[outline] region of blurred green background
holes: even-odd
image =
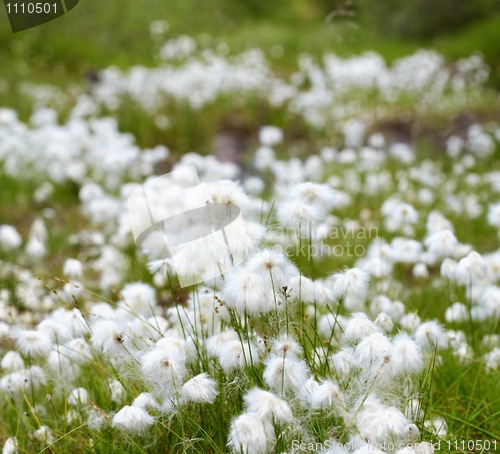
[[[66,80],[82,79],[86,73],[111,65],[126,67],[136,64],[154,65],[153,45],[148,26],[153,20],[166,19],[170,26],[167,37],[174,37],[184,33],[196,37],[205,33],[228,42],[232,52],[240,51],[252,46],[260,46],[270,57],[272,46],[279,45],[284,48],[283,57],[271,59],[276,69],[285,71],[293,67],[299,53],[305,51],[318,55],[329,49],[345,56],[371,49],[377,51],[389,60],[408,54],[420,47],[433,48],[454,59],[481,50],[492,69],[490,84],[500,88],[500,0],[494,0],[283,0],[80,0],[78,6],[63,17],[33,29],[12,34],[4,7],[0,7],[0,77],[12,77],[59,84]]]

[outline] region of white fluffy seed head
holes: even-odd
[[[2,450],[2,454],[17,454],[18,452],[18,444],[19,446],[18,439],[15,437],[9,437],[6,441],[4,445]]]
[[[305,303],[313,303],[315,296],[315,287],[314,282],[310,279],[304,276],[296,276],[291,279],[287,289],[288,296],[292,302],[296,302],[301,301]]]
[[[75,259],[67,259],[64,264],[63,271],[64,275],[70,278],[78,278],[82,276],[83,272],[83,266],[81,262],[79,260]]]
[[[132,433],[144,433],[154,422],[154,418],[143,409],[138,407],[125,405],[118,413],[116,413],[113,418],[113,423],[125,432]]]
[[[237,340],[238,336],[236,332],[232,329],[228,329],[207,339],[206,346],[207,352],[210,358],[218,357],[221,351],[224,347],[227,342]]]
[[[15,351],[8,351],[2,359],[0,364],[2,368],[7,371],[11,372],[24,369],[25,365],[23,359],[19,353]]]
[[[367,428],[368,432],[374,433],[379,441],[391,439],[399,439],[405,435],[405,430],[409,423],[409,422],[403,413],[395,407],[389,407],[387,406],[380,411],[376,412]]]
[[[171,352],[181,357],[186,361],[190,361],[196,357],[196,351],[192,345],[184,339],[168,336],[160,339],[155,345],[155,349],[160,350],[167,352]]]
[[[158,402],[156,400],[152,395],[153,394],[143,392],[133,400],[132,406],[141,408],[147,411],[155,410],[159,408]]]
[[[328,287],[324,281],[320,280],[316,280],[314,283],[314,300],[316,304],[323,306],[332,306],[335,301],[333,290]]]
[[[88,392],[85,388],[81,387],[74,389],[70,394],[68,398],[68,403],[69,405],[78,406],[85,406],[88,404],[89,400],[89,396]]]
[[[126,395],[127,394],[125,389],[121,383],[117,380],[111,380],[110,378],[109,383],[109,389],[111,396],[111,401],[116,403],[120,403],[125,399]]]
[[[258,274],[250,272],[244,269],[238,269],[231,273],[230,272],[223,289],[222,296],[223,300],[228,306],[233,308],[240,314],[246,314],[254,316],[272,309],[273,305],[269,303],[268,299],[271,288],[267,288],[268,281]]]
[[[334,274],[331,279],[333,286],[334,297],[338,302],[342,297],[345,307],[351,310],[362,308],[367,294],[369,278],[369,274],[359,268],[353,268]]]
[[[114,321],[108,320],[101,320],[94,325],[92,331],[91,342],[95,349],[106,356],[122,355],[127,353],[128,337],[124,328]]]
[[[319,320],[318,325],[318,331],[321,336],[328,340],[341,337],[341,331],[345,328],[346,324],[346,319],[341,315],[337,316],[331,313],[323,315]],[[335,333],[332,332],[335,330]]]
[[[274,433],[272,423],[266,420],[263,421],[256,413],[244,413],[232,420],[229,433],[227,446],[236,454],[265,454],[274,440]]]
[[[300,200],[309,205],[316,206],[322,210],[329,210],[333,206],[335,198],[335,193],[328,185],[309,182],[301,183],[290,187],[287,196],[290,200]]]
[[[154,288],[147,284],[140,282],[137,282],[131,283],[125,285],[121,292],[121,295],[123,299],[118,305],[130,312],[124,312],[124,317],[132,319],[136,315],[143,315],[148,317],[152,315],[152,310],[156,305],[156,292]]]
[[[44,425],[43,425],[33,433],[33,436],[34,440],[49,445],[53,443],[55,439],[55,438],[52,431],[48,426]]]
[[[0,225],[0,246],[5,250],[9,250],[18,249],[22,244],[22,237],[13,226],[7,225]]]
[[[249,272],[258,274],[266,280],[266,285],[272,287],[276,293],[283,287],[288,285],[290,278],[299,274],[296,268],[281,251],[269,248],[256,252],[253,256],[249,257],[246,267]]]
[[[277,218],[281,225],[288,228],[302,229],[303,228],[309,229],[321,220],[323,215],[323,211],[314,205],[310,205],[299,199],[288,199],[279,203],[276,213]]]
[[[314,392],[320,385],[314,378],[312,375],[303,385],[300,389],[298,395],[299,401],[302,407],[307,408],[312,402],[312,396]]]
[[[456,273],[457,265],[456,261],[451,258],[445,258],[442,263],[440,268],[440,272],[442,277],[450,280],[454,280],[456,276]]]
[[[74,339],[67,344],[65,349],[68,356],[72,361],[78,364],[84,364],[88,362],[92,359],[92,350],[90,346],[87,341],[81,338],[76,338],[78,339]]]
[[[402,327],[410,331],[410,332],[414,332],[418,327],[421,323],[421,320],[419,316],[415,313],[410,313],[404,315],[400,318],[399,323]]]
[[[346,377],[351,374],[351,372],[358,370],[360,366],[356,358],[353,353],[352,349],[348,348],[345,348],[337,353],[331,356],[331,361],[335,372],[340,378]]]
[[[391,356],[393,347],[388,337],[387,337],[381,333],[373,333],[362,340],[357,346],[355,350],[356,357],[361,366],[368,369],[372,367],[372,365],[388,362]]]
[[[427,237],[424,242],[427,247],[429,252],[433,254],[439,258],[454,257],[457,255],[458,241],[452,231],[448,229],[444,229],[434,233]]]
[[[421,349],[407,333],[399,333],[393,340],[392,362],[396,374],[400,374],[419,373],[423,367],[423,362],[421,356]]]
[[[53,343],[60,344],[64,344],[72,340],[73,336],[71,330],[71,328],[63,324],[50,319],[46,319],[37,325],[37,331],[42,332],[48,335]]]
[[[347,320],[344,330],[344,339],[348,342],[358,342],[364,338],[374,333],[381,332],[381,329],[374,322],[370,321],[365,313],[357,312],[352,314],[351,318]]]
[[[192,378],[184,384],[181,390],[181,395],[187,402],[206,403],[213,403],[217,395],[216,382],[209,377],[207,373],[202,373]]]
[[[311,398],[311,403],[314,408],[335,407],[338,409],[342,409],[345,405],[345,401],[344,396],[339,386],[334,382],[330,380],[326,380],[319,386],[313,391]]]
[[[96,409],[92,409],[88,410],[88,417],[86,422],[89,428],[94,429],[92,430],[100,431],[104,425],[106,425],[107,421],[108,421],[102,411],[103,410],[100,411]]]
[[[459,302],[456,302],[446,309],[445,313],[445,317],[446,321],[450,323],[457,322],[463,322],[469,319],[470,315],[469,310],[465,305]]]
[[[273,126],[264,126],[260,128],[258,135],[259,141],[262,145],[271,147],[282,142],[284,137],[283,132],[280,128]]]
[[[273,339],[272,344],[272,350],[275,355],[280,357],[284,357],[292,359],[297,358],[302,354],[302,347],[291,337],[287,337],[285,336],[279,339]]]
[[[383,330],[388,332],[392,330],[393,326],[394,326],[391,317],[383,312],[381,312],[377,317],[375,321],[375,324],[381,328]]]
[[[414,336],[416,342],[419,347],[423,349],[432,351],[436,349],[438,350],[443,349],[448,347],[448,339],[444,331],[440,325],[435,321],[429,321],[421,324],[416,330]]]
[[[306,365],[303,361],[285,357],[273,356],[265,360],[266,367],[263,373],[264,380],[269,387],[277,392],[281,393],[289,390],[296,391],[300,389],[307,379],[308,373],[308,369]]]
[[[282,423],[291,422],[293,419],[293,414],[288,404],[283,400],[271,393],[258,388],[253,388],[252,390],[248,391],[244,397],[244,401],[248,412],[254,413],[263,419],[273,419],[278,422]]]
[[[475,251],[471,251],[467,256],[461,259],[458,263],[456,270],[456,276],[457,280],[463,284],[468,285],[473,284],[485,277],[487,269],[486,263],[481,255]]]
[[[220,364],[226,373],[233,371],[237,369],[242,369],[257,364],[259,361],[258,351],[254,344],[250,341],[250,347],[247,341],[234,340],[226,343],[224,347],[220,351],[218,356]]]
[[[26,356],[33,358],[43,356],[47,356],[50,352],[52,346],[52,342],[49,336],[44,332],[28,330],[20,330],[15,330],[14,335],[16,342],[16,346],[20,353]]]
[[[179,384],[182,379],[187,372],[185,364],[185,357],[174,351],[167,352],[167,351],[160,349],[154,349],[144,354],[141,359],[141,371],[145,379],[148,381],[161,385]]]

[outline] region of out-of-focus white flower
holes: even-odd
[[[141,433],[146,431],[154,422],[154,418],[150,415],[142,408],[126,405],[117,413],[113,416],[113,423],[126,432],[133,433]]]
[[[9,225],[0,225],[0,245],[3,249],[7,250],[18,249],[22,244],[22,237],[13,226]]]
[[[271,147],[282,142],[284,137],[283,135],[283,131],[279,128],[272,126],[263,126],[259,131],[259,141],[262,145]]]
[[[79,260],[75,259],[67,259],[64,264],[63,271],[64,275],[68,277],[73,278],[73,277],[78,278],[82,276],[83,272],[83,266],[81,262]]]
[[[82,387],[72,390],[68,398],[68,404],[75,406],[85,406],[88,404],[89,400],[89,396],[88,391],[84,388]]]

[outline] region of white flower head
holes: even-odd
[[[169,384],[179,385],[182,379],[187,372],[185,364],[185,357],[174,351],[168,352],[161,349],[154,349],[143,355],[141,359],[141,370],[146,380],[160,385]]]
[[[259,141],[262,145],[271,147],[282,142],[283,140],[283,132],[280,128],[273,126],[263,126],[259,131]]]
[[[411,373],[418,373],[423,367],[423,362],[421,356],[421,349],[407,333],[401,333],[393,338],[392,365],[396,373],[404,374]]]
[[[237,369],[242,369],[246,367],[250,367],[260,362],[258,354],[258,350],[254,344],[245,340],[242,341],[238,340],[234,340],[226,343],[220,351],[218,356],[220,364],[226,373],[230,372]]]
[[[188,381],[182,386],[181,393],[182,397],[188,402],[205,403],[213,403],[218,393],[216,389],[216,382],[209,377],[207,373],[201,373]]]
[[[326,380],[314,390],[311,397],[311,401],[313,408],[335,407],[339,410],[345,408],[345,399],[343,394],[338,384],[330,380]]]
[[[1,361],[0,366],[5,370],[11,372],[24,369],[25,365],[23,359],[19,353],[15,351],[8,351],[4,356]]]
[[[113,418],[113,423],[125,432],[132,433],[144,433],[154,422],[154,418],[143,409],[138,407],[125,405],[118,413],[116,413]]]
[[[284,357],[293,359],[299,357],[302,353],[302,347],[291,337],[283,336],[279,339],[273,339],[272,344],[272,350],[274,354],[280,357]]]
[[[350,348],[344,348],[330,357],[335,372],[340,378],[346,377],[351,374],[351,372],[358,370],[360,366],[353,352]]]
[[[126,395],[127,394],[125,389],[122,384],[118,380],[114,380],[110,379],[109,382],[109,388],[111,395],[111,401],[116,403],[120,403],[125,399]]]
[[[154,410],[158,409],[159,407],[158,403],[154,397],[149,393],[143,392],[133,400],[132,406],[141,408],[147,411]]]
[[[314,392],[320,385],[314,378],[312,375],[303,385],[300,390],[298,396],[299,401],[302,407],[306,408],[311,404],[312,400],[312,396]]]
[[[364,338],[356,347],[355,352],[358,361],[361,366],[368,369],[372,367],[373,364],[377,364],[385,362],[391,357],[393,347],[388,337],[381,333],[376,332]]]
[[[426,238],[424,242],[427,247],[429,252],[440,258],[453,257],[457,256],[458,241],[452,231],[448,229],[443,229],[432,234]]]
[[[306,365],[303,361],[292,358],[276,356],[272,356],[265,361],[266,367],[263,373],[264,380],[269,387],[278,392],[288,391],[289,390],[298,391],[307,379],[308,373],[308,369]]]
[[[238,313],[242,314],[246,313],[253,316],[258,315],[263,312],[267,312],[273,308],[273,304],[269,299],[269,294],[268,281],[259,274],[248,272],[245,268],[236,270],[228,274],[223,290],[222,295],[224,301],[229,307],[233,307]]]
[[[467,256],[461,259],[458,263],[456,270],[456,277],[458,281],[466,285],[473,283],[485,277],[487,269],[486,263],[481,255],[475,251],[471,251]]]
[[[291,422],[293,419],[293,414],[288,404],[283,400],[271,393],[258,388],[254,388],[247,392],[244,397],[244,401],[248,412],[254,413],[263,419],[273,419],[278,422],[282,423]]]
[[[49,445],[53,443],[55,439],[55,438],[52,431],[48,426],[44,425],[43,425],[33,433],[33,437],[35,441]]]
[[[52,342],[49,336],[44,332],[28,330],[22,330],[20,329],[15,331],[14,335],[16,342],[16,346],[20,353],[26,356],[34,358],[41,356],[47,356],[50,352],[52,346]]]
[[[457,265],[456,261],[451,258],[445,258],[442,263],[440,268],[440,272],[442,277],[450,280],[454,280],[456,276],[456,271]]]
[[[234,329],[228,329],[207,339],[206,345],[207,352],[210,358],[218,357],[221,351],[224,347],[227,342],[233,341],[238,339],[238,335]]]
[[[18,448],[19,442],[18,444],[18,439],[15,437],[9,437],[6,441],[4,445],[2,450],[2,454],[16,454],[19,452]]]
[[[338,302],[343,297],[345,306],[350,310],[363,308],[362,307],[366,298],[369,279],[369,274],[359,268],[353,268],[351,269],[347,269],[343,272],[336,273],[332,277],[334,296]]]
[[[316,206],[307,204],[307,203],[299,199],[287,199],[279,203],[276,214],[278,220],[284,227],[300,229],[303,227],[309,229],[321,220],[324,214],[322,210]]]
[[[264,420],[255,413],[244,413],[232,420],[228,438],[228,445],[234,454],[265,454],[273,442],[275,437],[272,423],[268,420]]]
[[[75,259],[67,259],[64,264],[63,271],[64,275],[70,278],[79,278],[82,276],[83,272],[83,266],[81,262],[79,260]]]
[[[429,321],[421,324],[416,330],[414,335],[417,345],[423,349],[432,351],[437,348],[439,350],[448,347],[448,339],[444,331],[440,325],[435,321]]]
[[[335,193],[328,185],[309,182],[301,183],[290,187],[287,196],[290,200],[300,200],[309,205],[316,206],[323,211],[328,210],[333,206],[335,198]]]
[[[381,332],[381,328],[371,321],[365,313],[357,312],[352,314],[351,318],[347,320],[344,330],[344,338],[347,342],[352,341],[357,342],[366,337],[372,334],[377,332]]]
[[[127,353],[127,349],[129,345],[129,340],[124,327],[113,321],[109,320],[101,320],[94,325],[92,331],[91,342],[95,349],[106,356],[113,356]]]
[[[0,247],[5,250],[9,250],[18,249],[22,244],[22,237],[14,227],[9,225],[0,225]]]
[[[289,279],[299,273],[295,267],[282,252],[275,249],[267,248],[256,253],[249,258],[246,266],[249,271],[258,274],[267,280],[274,292],[278,292],[282,287],[288,285]]]
[[[68,403],[69,405],[78,406],[85,406],[88,404],[89,400],[89,394],[88,392],[85,388],[81,387],[73,390],[70,394],[68,398]]]

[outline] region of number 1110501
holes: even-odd
[[[10,3],[6,5],[8,13],[9,14],[13,13],[14,14],[20,13],[23,14],[27,13],[31,14],[50,13],[57,13],[57,2],[52,5],[49,3],[27,3],[29,4],[21,3],[16,3],[12,4]]]

